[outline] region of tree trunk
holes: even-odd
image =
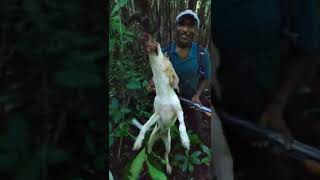
[[[189,0],[188,3],[188,9],[190,9],[194,11],[196,10],[197,0]]]

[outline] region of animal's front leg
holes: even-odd
[[[140,149],[143,140],[146,132],[148,131],[153,124],[157,122],[157,120],[161,117],[155,112],[150,118],[142,127],[136,140],[135,141],[134,145],[133,150],[137,150]]]
[[[186,127],[184,121],[184,117],[182,109],[179,109],[177,113],[177,117],[179,121],[179,128],[180,136],[182,143],[182,144],[185,148],[189,150],[190,148],[190,141],[188,135],[186,131]]]
[[[170,128],[169,128],[166,134],[162,137],[161,137],[164,143],[166,151],[165,153],[166,169],[167,173],[170,174],[171,174],[172,170],[172,168],[169,162],[169,155],[171,148],[171,141]]]

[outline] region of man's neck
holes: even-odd
[[[185,59],[187,58],[192,45],[192,43],[188,44],[189,45],[185,45],[179,44],[177,41],[176,46],[176,51],[179,56],[181,59]]]

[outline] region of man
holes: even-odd
[[[179,82],[180,96],[190,99],[194,102],[201,104],[201,96],[205,88],[209,85],[211,77],[211,69],[210,56],[207,50],[205,48],[202,55],[199,53],[200,49],[199,45],[195,42],[193,40],[197,32],[200,22],[198,17],[196,13],[188,9],[178,14],[176,18],[176,38],[174,42],[170,43],[170,45],[162,49],[168,55],[177,74],[179,78]],[[201,121],[202,117],[201,112],[191,109],[186,105],[182,103],[183,110],[186,118],[187,127],[192,129],[201,135],[203,131],[201,131],[200,126]],[[153,50],[155,48],[155,44],[146,44],[146,50],[149,51]],[[149,82],[149,89],[154,85],[151,79]],[[203,63],[202,67],[199,63],[200,62],[199,58],[203,58],[201,60]],[[200,73],[201,68],[204,74]]]
[[[222,86],[222,101],[224,109],[242,118],[252,120],[280,131],[290,138],[291,132],[286,121],[284,119],[284,110],[290,97],[312,65],[317,56],[318,45],[316,41],[317,25],[315,11],[315,0],[295,0],[291,1],[285,0],[277,0],[261,1],[257,0],[249,1],[241,1],[237,2],[229,0],[216,2],[216,9],[214,19],[215,43],[220,52],[221,62],[219,74],[218,76]],[[256,168],[267,164],[268,157],[265,162],[261,160],[262,155],[261,150],[258,155],[252,148],[246,148],[245,142],[249,141],[245,138],[240,138],[238,134],[233,134],[234,136],[230,138],[233,152],[236,159],[235,163],[238,168],[248,169],[248,174],[257,174],[251,179],[293,179],[292,175],[284,170],[288,165],[282,165],[281,169],[264,167]],[[287,58],[288,45],[293,49],[294,54]],[[242,133],[232,128],[232,133]],[[285,35],[286,39],[281,38],[281,31]],[[243,179],[250,179],[250,176],[243,176]],[[256,161],[252,160],[255,158],[259,159]]]

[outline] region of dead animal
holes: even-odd
[[[170,128],[174,125],[177,118],[179,122],[179,131],[182,144],[186,149],[190,149],[190,141],[188,135],[186,131],[186,127],[184,121],[184,114],[178,97],[174,90],[174,88],[179,91],[178,85],[179,79],[169,59],[166,55],[162,53],[159,43],[156,43],[157,47],[155,51],[149,52],[148,53],[149,60],[153,75],[153,80],[155,87],[156,91],[156,95],[154,101],[154,109],[155,111],[148,121],[142,126],[140,126],[140,130],[139,134],[134,143],[133,150],[138,150],[141,146],[146,133],[155,123],[155,125],[147,143],[147,152],[150,153],[155,142],[160,138],[164,142],[166,153],[165,151],[165,155],[166,169],[167,173],[171,174],[172,169],[169,162],[169,155],[171,147],[171,141]]]

